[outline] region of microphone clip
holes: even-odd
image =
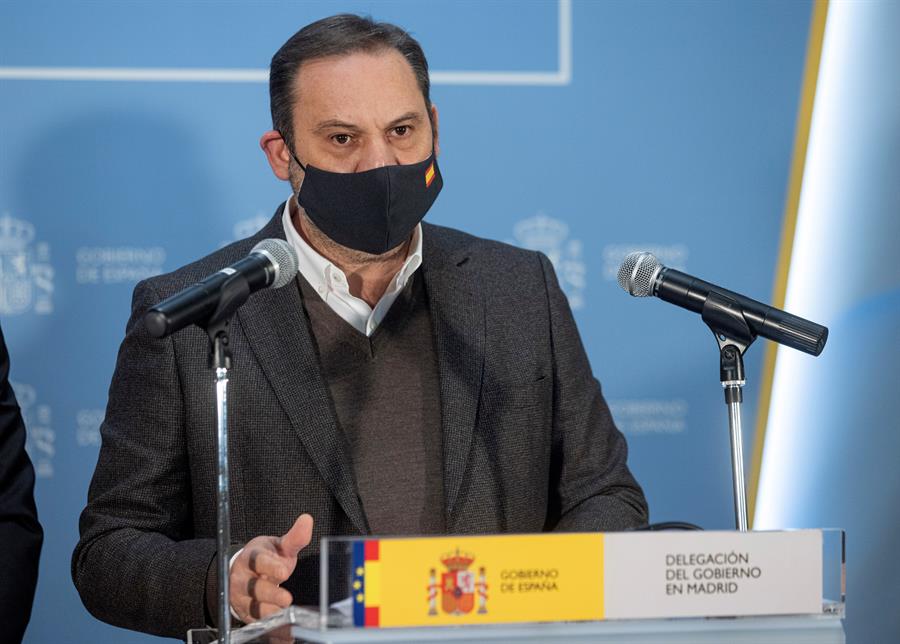
[[[721,351],[728,346],[736,347],[742,356],[758,336],[751,328],[745,317],[743,309],[738,302],[716,291],[711,291],[704,302],[701,313],[702,319],[712,332]]]
[[[229,344],[228,328],[232,317],[239,307],[245,303],[251,294],[249,283],[243,274],[234,272],[221,286],[217,307],[203,327],[209,338],[209,366],[213,369],[231,369],[231,352]]]

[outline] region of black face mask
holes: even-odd
[[[332,240],[345,247],[372,254],[382,254],[405,242],[430,208],[442,187],[442,179],[434,152],[426,160],[414,164],[385,166],[362,172],[339,173],[322,170],[309,165],[304,166],[289,148],[291,155],[306,174],[296,199],[315,225]]]

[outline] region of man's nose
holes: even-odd
[[[394,151],[387,141],[377,140],[375,141],[369,141],[362,151],[362,153],[358,161],[356,171],[362,172],[381,167],[398,164]]]

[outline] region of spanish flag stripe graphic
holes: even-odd
[[[353,601],[353,620],[354,626],[365,626],[365,580],[364,575],[365,553],[365,541],[355,541],[352,546],[352,564],[353,568],[351,593]]]
[[[361,540],[353,543],[352,550],[352,576],[353,620],[354,626],[377,627],[380,623],[380,599],[381,577],[380,547],[378,540]]]
[[[381,586],[381,564],[377,561],[366,561],[364,566],[365,588],[365,599],[364,603],[367,609],[371,607],[378,607],[381,603],[380,594]]]
[[[425,175],[425,179],[426,187],[430,187],[435,175],[434,163],[432,162],[426,171]]]

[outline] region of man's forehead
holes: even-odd
[[[298,95],[303,92],[305,87],[311,83],[318,85],[330,85],[337,89],[364,85],[367,80],[371,81],[388,79],[399,84],[403,84],[418,90],[418,82],[411,65],[398,51],[388,48],[381,48],[371,51],[357,51],[339,55],[314,58],[302,63],[297,71],[294,82],[294,88]]]
[[[354,123],[375,118],[380,124],[395,120],[410,112],[425,115],[425,103],[413,69],[400,53],[392,49],[379,49],[374,51],[365,51],[313,59],[302,64],[295,80],[295,114],[309,127],[318,127],[326,121]]]

